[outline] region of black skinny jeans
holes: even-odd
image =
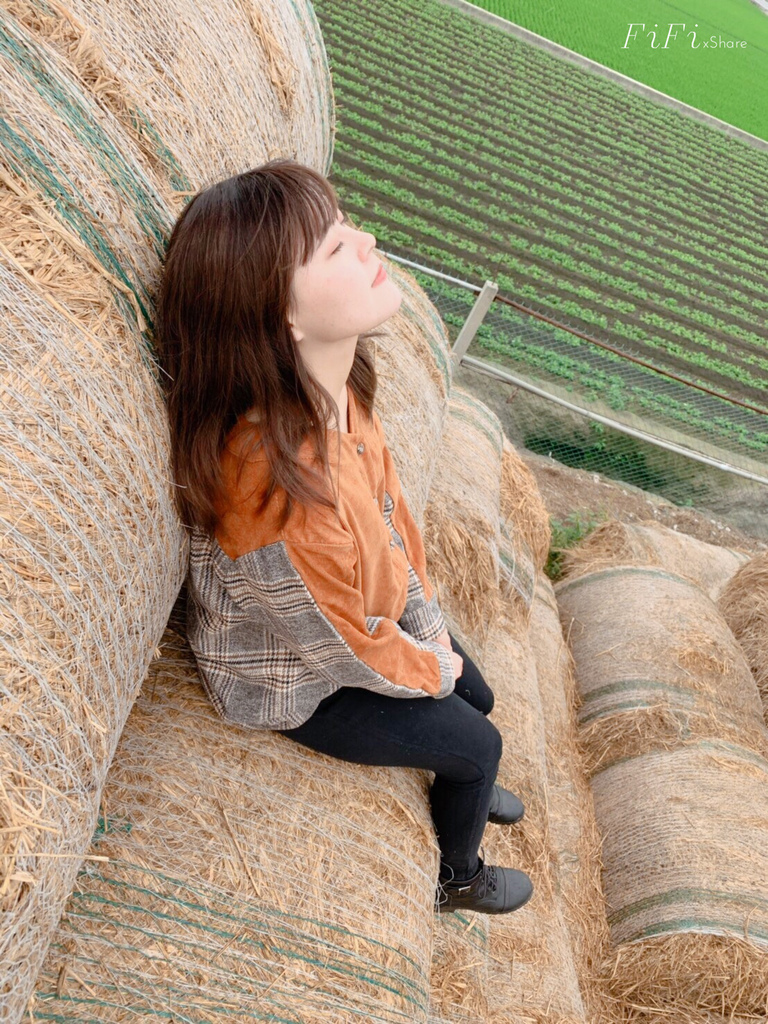
[[[436,772],[430,795],[431,812],[441,852],[441,869],[448,878],[467,879],[479,869],[478,852],[487,820],[492,794],[502,752],[502,736],[486,716],[494,706],[494,695],[474,663],[451,635],[452,648],[463,658],[462,675],[456,680],[454,692],[445,697],[394,698],[360,687],[343,687],[321,701],[312,716],[298,728],[276,731],[306,746],[345,761],[382,766],[411,766]]]

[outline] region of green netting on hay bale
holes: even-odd
[[[529,619],[539,572],[537,568],[530,548],[521,533],[515,531],[514,524],[509,525],[504,520],[500,520],[499,561],[500,593],[504,600],[520,604],[525,611],[525,616]]]
[[[0,505],[5,539],[3,620],[8,641],[4,663],[3,932],[0,1021],[19,1019],[96,822],[98,800],[113,751],[185,573],[185,534],[173,507],[169,469],[168,431],[152,344],[153,299],[166,238],[185,195],[211,177],[246,169],[276,154],[259,148],[258,136],[243,134],[242,105],[250,106],[250,120],[265,126],[265,97],[278,87],[257,51],[257,26],[270,26],[251,9],[229,8],[212,24],[212,9],[82,5],[79,15],[59,4],[8,2],[0,14],[0,84],[5,108],[0,120],[0,294],[4,311],[2,383],[6,402],[1,441],[6,468]],[[330,82],[311,5],[304,7],[310,26],[302,27],[296,6],[274,5],[277,20],[290,31],[313,103],[323,99],[316,81]],[[331,155],[326,123],[303,105],[299,100],[280,117],[286,149],[299,160]],[[181,72],[195,66],[224,105],[231,87],[240,94],[217,121]],[[167,45],[177,31],[187,35],[174,56]],[[236,166],[226,140],[237,136]]]
[[[749,557],[747,553],[701,541],[694,537],[651,522],[632,524],[611,520],[599,525],[576,547],[563,553],[563,580],[587,573],[599,568],[631,564],[656,565],[691,580],[715,601],[728,580]]]
[[[84,863],[37,982],[33,1011],[36,1020],[126,1022],[161,1013],[198,1024],[237,1020],[426,1022],[433,905],[439,853],[428,809],[426,771],[351,764],[316,753],[272,731],[243,729],[219,720],[203,692],[189,645],[169,628],[122,735],[101,801],[102,822],[87,853],[111,859]]]
[[[740,645],[748,662],[763,703],[764,719],[768,724],[768,553],[763,553],[749,560],[731,577],[719,596],[718,607]]]
[[[330,170],[335,116],[329,67],[322,35],[310,0],[282,4],[274,0],[240,0],[231,4],[194,4],[186,0],[146,0],[140,6],[123,0],[6,0],[4,6],[42,43],[66,60],[82,88],[117,122],[159,178],[175,191],[189,192],[280,155],[291,156],[327,174]]]
[[[0,964],[0,1021],[19,1019],[96,820],[98,797],[117,741],[185,572],[184,533],[173,506],[168,476],[168,431],[154,364],[140,334],[146,324],[151,268],[157,265],[157,238],[171,219],[130,143],[80,88],[60,58],[44,49],[8,16],[1,15],[0,74],[6,117],[0,124],[0,301],[2,305],[4,415],[0,427],[4,469],[0,508],[4,538],[2,620],[7,643],[2,658],[3,697],[2,906],[4,920]]]
[[[702,1013],[753,1014],[756,1021],[764,1018],[768,988],[768,761],[752,751],[723,741],[701,739],[684,744],[676,750],[650,752],[618,760],[591,779],[597,817],[603,836],[604,882],[614,949],[611,977],[614,994],[631,1007],[682,1021],[697,1020]]]
[[[662,747],[670,749],[687,740],[702,737],[724,738],[762,754],[768,753],[768,733],[763,720],[760,699],[745,657],[715,604],[693,582],[656,567],[619,566],[561,582],[554,587],[564,633],[573,653],[581,705],[578,714],[579,738],[587,754],[589,774],[619,758]]]

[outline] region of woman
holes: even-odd
[[[278,159],[198,192],[177,220],[168,247],[158,305],[158,337],[167,386],[174,478],[180,515],[191,533],[187,615],[188,636],[207,692],[220,716],[246,727],[275,729],[292,740],[349,762],[432,769],[431,808],[441,851],[436,907],[498,913],[516,910],[532,896],[532,881],[520,870],[485,865],[477,850],[487,821],[515,822],[524,814],[519,798],[495,785],[503,741],[488,718],[494,696],[471,660],[448,632],[427,574],[422,539],[405,500],[374,404],[377,380],[367,340],[398,308],[403,297],[373,252],[377,240],[345,219],[326,178],[293,160]]]

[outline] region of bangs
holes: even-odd
[[[291,198],[290,215],[286,217],[287,227],[287,242],[295,261],[294,265],[303,266],[310,260],[332,225],[336,222],[339,209],[336,197],[331,187],[324,179],[318,180],[313,176],[307,179]]]

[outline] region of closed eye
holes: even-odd
[[[332,251],[331,255],[332,255],[336,253],[342,248],[343,244],[343,242],[339,242],[336,248]]]

